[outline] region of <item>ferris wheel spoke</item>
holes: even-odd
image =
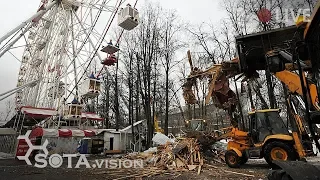
[[[74,61],[76,61],[77,59],[78,63],[75,63],[80,65],[75,67],[77,68],[76,69],[82,68],[84,72],[86,63],[79,54],[78,56]],[[74,62],[72,61],[71,62],[68,66],[69,67],[73,65]],[[73,73],[71,72],[75,70],[71,70],[69,73],[68,71],[66,75],[70,75],[70,73]],[[78,60],[80,59],[82,59],[83,61],[83,63]],[[70,60],[72,57],[71,58],[69,54],[68,57]],[[68,69],[70,68],[66,68]]]

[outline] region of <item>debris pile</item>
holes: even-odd
[[[166,169],[183,170],[187,169],[188,170],[193,170],[197,169],[199,175],[200,173],[202,165],[203,167],[204,162],[200,152],[200,147],[196,139],[191,138],[187,138],[175,143],[167,143],[163,146],[158,146],[158,152],[155,156],[153,163],[153,165],[162,168]]]
[[[227,149],[227,142],[225,140],[221,140],[216,142],[211,146],[211,153],[209,154],[205,153],[206,157],[206,159],[210,159],[214,161],[215,162],[221,163],[225,163],[225,153]]]
[[[217,162],[221,163],[225,163],[224,157],[227,149],[227,141],[221,136],[217,135],[213,133],[188,132],[187,135],[187,137],[191,138],[195,138],[199,144],[200,148],[200,152],[202,152],[205,160],[212,161],[215,163]]]
[[[152,147],[145,151],[140,153],[135,152],[127,154],[124,158],[129,159],[143,159],[145,163],[151,166],[156,167],[160,169],[167,170],[176,170],[174,171],[184,170],[189,171],[196,170],[199,175],[200,173],[205,161],[208,163],[225,163],[224,157],[227,147],[227,143],[224,139],[219,141],[217,138],[207,138],[207,136],[199,136],[203,138],[185,138],[175,141],[160,133],[154,136],[153,142],[159,146],[155,147]]]

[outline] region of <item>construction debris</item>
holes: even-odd
[[[154,157],[152,165],[162,169],[181,170],[193,170],[197,169],[199,175],[201,170],[201,166],[203,166],[203,162],[204,162],[200,152],[200,147],[196,139],[191,138],[187,138],[177,142],[171,143],[167,142],[165,145],[159,146],[158,147],[158,153],[155,154]]]
[[[227,143],[223,140],[220,140],[212,138],[206,139],[208,138],[186,138],[174,141],[161,133],[157,133],[152,140],[157,144],[163,144],[156,147],[152,147],[145,151],[141,153],[136,152],[127,154],[124,158],[129,159],[143,159],[145,163],[151,166],[156,167],[160,169],[166,170],[183,171],[196,171],[199,175],[205,160],[209,162],[212,161],[215,163],[220,162],[218,163],[224,162],[224,154],[226,150]]]
[[[212,145],[212,149],[214,154],[215,159],[219,162],[225,163],[225,153],[227,149],[227,142],[225,140],[222,140],[218,141]]]
[[[149,148],[149,149],[144,151],[144,153],[156,153],[157,151],[157,147],[153,147]]]
[[[236,94],[230,89],[229,84],[228,77],[232,77],[239,73],[236,61],[229,61],[222,64],[216,64],[202,72],[199,68],[193,68],[190,74],[183,85],[183,95],[186,103],[191,104],[196,104],[197,100],[194,94],[193,86],[196,86],[197,82],[197,79],[203,79],[207,78],[209,81],[209,90],[208,94],[206,98],[206,104],[208,104],[210,99],[208,98],[212,97],[214,105],[219,108],[225,109],[229,109],[233,110],[237,102]]]

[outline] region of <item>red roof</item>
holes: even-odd
[[[35,118],[47,118],[58,114],[58,111],[54,110],[56,109],[46,108],[37,108],[28,106],[25,106],[21,107],[21,112],[25,114],[30,117]],[[81,119],[95,120],[99,121],[103,121],[104,119],[99,116],[98,114],[89,112],[82,112],[82,117]]]
[[[45,129],[40,127],[36,127],[38,128],[35,128],[31,131],[30,138],[39,137],[39,136],[46,137],[91,137],[96,135],[97,134],[96,130],[84,130],[58,129]]]

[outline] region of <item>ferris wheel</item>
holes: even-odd
[[[130,3],[123,0],[41,0],[37,13],[9,32],[0,39],[0,57],[15,46],[24,48],[21,59],[21,65],[18,74],[17,87],[0,95],[0,101],[14,94],[17,108],[28,107],[51,109],[64,114],[68,118],[79,119],[83,110],[84,100],[93,99],[99,95],[100,89],[102,83],[96,69],[98,69],[105,65],[109,65],[107,61],[111,59],[115,62],[113,54],[120,49],[105,39],[113,21],[118,15],[118,25],[126,30],[130,30],[138,25],[138,13],[136,9],[123,3]]]

